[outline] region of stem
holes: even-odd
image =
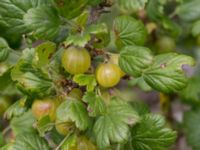
[[[89,24],[91,24],[95,23],[98,19],[100,15],[99,12],[99,8],[97,7],[92,7],[90,11],[89,22]]]
[[[10,129],[11,131],[11,127],[9,126],[5,128],[2,132],[3,137],[5,134],[6,136],[6,134]]]
[[[61,142],[56,148],[55,150],[59,150],[59,149],[64,143],[72,134],[74,131],[73,129]]]
[[[120,91],[113,88],[112,88],[108,90],[113,90],[110,92],[113,92],[113,95],[115,95],[121,99],[125,101],[124,97],[121,96],[121,92]]]
[[[97,94],[97,95],[102,96],[100,89],[101,88],[97,88],[97,92],[96,90]]]
[[[177,14],[177,12],[176,11],[172,12],[169,16],[170,19],[171,17],[171,19],[175,17]]]
[[[120,150],[121,147],[120,144],[117,144],[116,150]]]
[[[12,49],[10,49],[10,52],[20,57],[22,54],[21,52],[16,51]]]
[[[24,43],[26,47],[31,48],[33,47],[33,42],[29,40],[31,39],[28,39],[28,35],[24,34],[22,36],[25,43]]]
[[[42,127],[45,128],[49,126],[50,127],[55,125],[55,123],[49,123],[44,126]]]
[[[70,30],[70,28],[74,28],[74,27],[78,29],[79,29],[79,26],[74,22],[67,19],[63,17],[61,17],[61,19],[63,23],[63,25],[69,28]]]

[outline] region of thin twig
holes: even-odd
[[[70,137],[74,130],[72,130],[61,142],[56,148],[55,150],[59,150],[59,149],[69,137]]]

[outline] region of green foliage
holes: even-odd
[[[105,104],[102,98],[94,93],[95,92],[88,92],[84,95],[83,100],[84,102],[88,103],[88,105],[87,109],[89,113],[90,116],[94,117],[104,114],[106,110]]]
[[[110,36],[107,25],[104,23],[96,23],[98,24],[93,24],[84,29],[82,33],[74,34],[74,33],[69,35],[65,42],[66,45],[70,45],[71,44],[83,47],[93,38],[95,38],[93,46],[97,48],[102,48],[108,45],[110,41]],[[84,18],[89,16],[84,16],[84,14],[81,14],[83,15],[78,18],[77,19],[77,25],[81,26],[81,24],[86,24],[84,23],[86,18]]]
[[[25,97],[17,101],[13,104],[6,110],[5,115],[4,113],[5,118],[10,119],[14,117],[18,117],[22,115],[23,115],[24,111],[25,113],[27,109],[25,105],[26,99]]]
[[[200,2],[199,0],[192,0],[190,1],[186,1],[178,7],[177,6],[176,12],[181,19],[187,21],[192,21],[200,19],[200,12],[199,8]]]
[[[158,115],[149,115],[147,114],[142,117],[140,122],[130,130],[132,135],[131,139],[127,144],[125,147],[130,150],[163,150],[170,146],[175,140],[176,138],[176,132],[175,132],[170,129],[165,127],[165,123],[164,118]]]
[[[49,116],[45,116],[41,118],[37,123],[37,129],[39,133],[41,136],[45,136],[45,133],[51,130],[52,130],[53,126],[52,124],[53,124],[51,121],[50,117]]]
[[[96,80],[94,75],[89,75],[81,74],[77,74],[79,75],[76,75],[73,77],[73,81],[80,85],[81,86],[86,86],[88,92],[89,91],[93,91],[95,87],[97,84]]]
[[[137,20],[132,17],[128,16],[118,16],[114,21],[113,29],[115,33],[116,43],[117,47],[120,48],[127,45],[135,45],[133,44],[143,45],[146,39],[146,36],[147,32],[144,26],[141,21]]]
[[[76,141],[77,139],[76,134],[75,136],[74,134],[70,136],[66,142],[65,140],[65,142],[62,146],[61,150],[69,150],[70,148],[71,147],[75,146]]]
[[[2,0],[0,4],[0,25],[6,28],[6,32],[10,34],[12,33],[17,34],[22,34],[28,32],[28,29],[23,20],[23,17],[30,8],[36,8],[37,6],[44,5],[50,3],[50,0],[25,0],[20,1],[18,0]]]
[[[23,55],[14,68],[12,69],[11,74],[12,80],[17,81],[17,85],[19,89],[23,92],[28,95],[37,96],[43,96],[48,94],[52,91],[52,87],[53,85],[47,74],[45,73],[41,70],[37,68],[36,68],[32,65],[32,61],[34,57],[34,49],[27,49],[23,51]]]
[[[129,136],[128,137],[130,131],[129,129],[129,125],[132,125],[139,121],[140,119],[136,111],[127,103],[120,100],[114,100],[108,105],[106,113],[101,116],[100,115],[95,123],[94,128],[94,130],[93,128],[96,137],[96,141],[99,148],[105,148],[109,146],[110,146],[111,142],[115,142],[114,143],[127,141]]]
[[[150,91],[153,89],[144,81],[143,77],[138,77],[140,78],[131,79],[133,80],[129,81],[129,85],[133,86],[137,86],[143,90],[146,91]]]
[[[88,4],[91,5],[92,5],[94,6],[99,4],[103,1],[101,0],[88,0]]]
[[[89,10],[84,10],[79,16],[74,19],[76,24],[81,27],[84,28],[86,25],[89,18]],[[93,1],[95,0],[91,0]]]
[[[12,148],[12,144],[10,143],[8,144],[7,144],[2,147],[1,146],[1,150],[7,150]]]
[[[0,37],[0,62],[5,61],[9,55],[9,51],[10,49],[8,44],[5,39],[4,39]]]
[[[200,21],[199,20],[197,21],[193,24],[192,30],[192,34],[195,36],[196,36],[200,35]]]
[[[148,5],[147,6],[148,17],[155,21],[157,21],[162,20],[162,19],[164,16],[164,11],[163,7],[164,7],[163,5],[167,2],[164,0],[165,1],[155,0],[153,1],[149,1]]]
[[[149,48],[138,46],[127,46],[123,48],[122,48],[120,53],[119,64],[119,65],[123,71],[132,76],[137,77],[141,76],[144,70],[145,69],[149,67],[153,60],[153,57],[151,52]]]
[[[49,64],[50,62],[50,60],[52,56],[56,49],[56,47],[55,43],[51,42],[46,42],[41,44],[35,48],[35,59],[34,63],[39,67],[43,67]]]
[[[1,132],[0,135],[0,148],[4,143],[3,136]]]
[[[61,21],[57,13],[53,8],[45,6],[40,6],[40,7],[29,9],[27,13],[24,16],[24,21],[26,26],[32,31],[33,31],[33,34],[40,39],[45,39],[50,40],[54,39],[56,35],[60,32],[60,27]]]
[[[65,42],[66,45],[70,45],[71,44],[78,46],[84,47],[90,40],[91,38],[89,34],[85,33],[81,35],[79,34],[73,35],[69,35]]]
[[[53,0],[55,1],[58,12],[64,17],[68,18],[66,19],[71,19],[76,17],[81,14],[82,11],[88,2],[88,0],[72,0],[74,1],[68,0]]]
[[[143,47],[133,46],[129,46],[123,48],[120,54],[119,64],[122,70],[128,74],[133,76],[134,77],[143,77],[144,81],[150,85],[153,88],[159,91],[165,92],[167,93],[175,91],[182,89],[186,86],[187,81],[187,77],[186,77],[183,69],[183,65],[188,65],[193,66],[194,64],[194,60],[192,57],[184,55],[173,53],[161,54],[153,57],[149,49]]]
[[[131,103],[132,106],[137,113],[141,116],[145,115],[150,113],[150,110],[147,104],[143,102],[139,101],[135,101]]]
[[[177,91],[185,87],[187,83],[187,78],[182,67],[184,66],[182,65],[194,65],[194,60],[192,57],[184,55],[180,55],[175,53],[170,53],[168,54],[162,54],[154,57],[154,61],[151,67],[146,70],[145,71],[143,77],[146,82],[155,89],[163,92],[167,92]]]
[[[139,1],[135,0],[125,0],[127,1],[122,0],[118,0],[118,4],[120,8],[123,12],[130,13],[137,11],[144,8],[146,3],[147,3],[148,0],[137,0]]]
[[[199,99],[200,89],[199,91],[200,87],[200,83],[199,76],[195,76],[189,80],[187,87],[183,89],[180,93],[181,97],[183,100],[183,101],[192,105],[198,105],[199,107],[200,103],[200,97]]]
[[[174,22],[170,17],[165,11],[165,7],[167,2],[166,0],[153,0],[149,1],[149,2],[147,6],[147,16],[154,21],[159,25],[166,30],[166,34],[170,34],[171,36],[176,37],[181,34],[181,29],[178,24],[179,23]],[[173,15],[173,12],[172,13]]]
[[[16,117],[12,118],[11,122],[10,123],[11,127],[14,132],[15,135],[27,133],[26,134],[34,133],[35,131],[33,127],[33,125],[35,121],[35,119],[31,111],[27,111],[29,112],[23,114],[23,115]]]
[[[89,125],[90,121],[88,116],[87,111],[84,106],[82,102],[78,100],[74,99],[66,99],[58,108],[56,114],[58,120],[62,122],[69,122],[71,121],[75,123],[76,127],[80,129],[81,130],[86,130]]]
[[[0,97],[1,101],[0,106],[0,150],[42,150],[59,149],[66,150],[70,149],[91,150],[167,150],[176,140],[176,132],[165,125],[169,125],[179,133],[180,128],[177,124],[176,115],[172,114],[174,107],[174,101],[180,99],[191,105],[191,110],[184,114],[183,129],[189,145],[195,150],[199,150],[199,101],[199,66],[192,68],[195,62],[192,56],[196,58],[198,63],[200,32],[200,0],[91,0],[0,0]],[[159,113],[164,115],[151,114],[151,110],[160,105]],[[40,101],[34,109],[34,117],[31,110],[36,101]],[[63,125],[63,129],[58,130],[59,123]],[[148,100],[147,105],[143,99]],[[163,50],[161,55],[159,50]]]
[[[1,76],[0,74],[0,82],[1,82],[0,87],[1,93],[4,89],[5,91],[7,87],[8,89],[9,87],[13,82],[10,76],[11,69],[6,70]]]
[[[11,145],[11,149],[14,150],[49,150],[49,147],[47,141],[43,139],[37,135],[36,134],[32,134],[26,133],[28,134],[23,134],[19,135],[16,137],[16,141]]]
[[[186,112],[185,111],[184,118],[184,129],[188,143],[192,148],[193,150],[197,150],[200,148],[200,144],[199,142],[200,138],[199,134],[200,136],[200,130],[198,124],[199,126],[200,119],[199,117],[200,113],[200,109],[198,108],[197,110],[193,110]]]
[[[109,33],[107,25],[104,23],[98,23],[100,24],[95,24],[88,27],[87,32],[88,32],[95,37],[95,40],[93,46],[96,48],[103,48],[107,46],[109,44],[110,40],[110,33]]]

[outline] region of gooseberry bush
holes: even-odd
[[[188,145],[194,150],[200,150],[200,96],[200,85],[198,65],[200,38],[200,0],[195,0],[0,0],[0,7],[0,132],[0,150],[48,150],[52,149],[59,150],[155,150],[184,149],[176,146],[182,136],[186,137]],[[144,101],[141,94],[153,93],[157,95],[159,100],[150,105],[151,94]],[[177,114],[172,111],[176,103],[185,108],[181,113],[181,119],[177,119]],[[141,95],[129,98],[124,89],[129,89],[130,93]],[[153,109],[157,104],[161,105],[159,112]]]

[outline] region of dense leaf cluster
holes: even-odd
[[[198,61],[192,78],[188,78],[188,73],[195,64],[195,60],[192,56],[176,52],[175,49],[179,42],[191,37],[196,39],[200,46],[200,0],[115,0],[0,0],[0,7],[0,115],[9,120],[9,127],[3,131],[9,130],[13,137],[8,138],[5,132],[0,133],[0,150],[47,150],[51,149],[76,150],[166,150],[176,141],[177,133],[168,127],[164,116],[151,113],[146,105],[133,99],[129,101],[116,89],[118,84],[122,80],[133,86],[137,85],[144,91],[154,91],[170,95],[174,95],[196,108],[184,114],[184,129],[188,142],[194,150],[200,149],[199,142],[200,138],[198,125],[200,121],[198,117],[199,113],[199,89],[200,85],[198,69]],[[8,104],[4,103],[7,97],[12,97],[13,101]],[[173,5],[173,10],[169,9]]]

